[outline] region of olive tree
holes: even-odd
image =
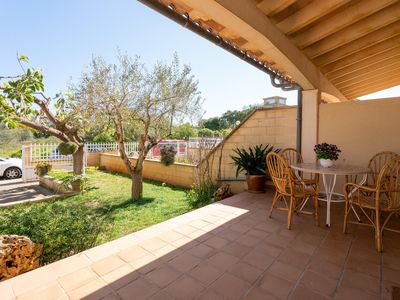
[[[84,141],[81,134],[81,129],[84,127],[79,113],[80,109],[68,94],[59,93],[53,99],[44,94],[44,87],[43,76],[40,70],[28,67],[24,68],[23,64],[29,62],[28,57],[22,55],[17,58],[22,70],[22,74],[14,76],[0,76],[0,119],[8,128],[14,128],[19,124],[58,138],[63,142],[73,142],[78,146],[76,151],[73,155],[73,171],[75,175],[81,175],[84,171]],[[79,181],[74,185],[75,189],[80,189]]]
[[[132,179],[132,199],[136,200],[142,198],[143,186],[143,164],[147,154],[161,139],[169,135],[174,122],[193,116],[200,111],[201,99],[198,90],[198,83],[194,78],[188,65],[181,67],[176,54],[171,64],[160,62],[155,64],[151,70],[146,69],[139,59],[119,54],[117,58],[117,63],[108,63],[103,59],[98,57],[92,59],[87,72],[83,73],[80,83],[75,88],[75,96],[86,112],[90,112],[91,117],[100,116],[111,121],[114,127],[116,139],[119,146],[119,152]],[[130,134],[134,128],[134,134],[139,137],[138,142],[139,147],[138,156],[135,161],[131,160],[124,146],[128,126]]]

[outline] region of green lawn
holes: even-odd
[[[123,175],[105,172],[89,168],[87,172],[88,180],[86,189],[83,193],[60,200],[30,204],[23,204],[0,209],[0,234],[10,234],[27,235],[35,241],[43,244],[44,252],[42,259],[42,265],[73,254],[94,246],[117,238],[184,213],[194,209],[192,202],[188,200],[184,189],[172,187],[157,182],[145,181],[144,186],[144,198],[136,202],[130,199],[131,179]],[[58,178],[65,178],[66,174],[58,172],[51,173]]]

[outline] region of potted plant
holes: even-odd
[[[177,151],[174,146],[164,146],[160,148],[161,162],[162,163],[166,166],[168,166],[174,164],[175,160],[175,156],[177,153]]]
[[[266,163],[266,157],[268,153],[273,152],[279,152],[279,149],[275,149],[273,146],[267,145],[265,147],[261,144],[253,147],[249,147],[248,150],[243,148],[237,148],[233,150],[238,156],[231,156],[232,160],[233,160],[236,167],[236,178],[240,172],[245,172],[249,192],[257,193],[261,193],[265,191],[265,182],[267,178],[268,174]]]
[[[52,165],[50,163],[46,162],[41,162],[37,164],[35,168],[35,174],[39,176],[43,176],[48,174],[48,172],[50,172],[52,168]]]
[[[320,165],[323,167],[329,167],[333,166],[334,162],[335,161],[339,158],[339,154],[341,151],[336,145],[332,144],[324,143],[320,143],[322,144],[316,144],[314,147],[314,151],[316,154],[317,159],[319,159]]]

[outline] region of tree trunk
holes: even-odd
[[[141,169],[137,171],[135,170],[132,174],[132,181],[131,192],[131,196],[133,200],[138,200],[142,199],[143,195],[143,180],[142,169]]]
[[[73,172],[74,176],[84,174],[84,146],[82,145],[80,146],[79,146],[77,151],[73,154]],[[82,182],[81,180],[77,180],[71,183],[74,192],[75,191],[80,192],[82,188]]]

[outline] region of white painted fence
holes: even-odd
[[[32,144],[31,142],[23,143],[22,150],[22,162],[23,168],[22,172],[24,181],[35,180],[37,177],[34,172],[36,165],[41,162],[47,162],[51,164],[54,169],[63,169],[72,170],[73,160],[72,155],[61,155],[58,150],[58,144]],[[196,149],[201,147],[210,149],[219,144],[222,139],[214,138],[190,138],[190,141],[176,140],[164,140],[150,150],[146,158],[156,159],[160,158],[161,148],[165,146],[173,146],[177,151],[176,156],[182,160],[188,160],[188,149],[192,148]],[[119,144],[115,143],[85,143],[85,155],[84,164],[87,165],[87,153],[106,152],[113,152],[118,155]],[[133,157],[137,157],[139,150],[139,146],[137,142],[128,142],[124,145],[129,156]]]

